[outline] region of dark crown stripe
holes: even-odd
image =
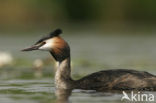
[[[60,29],[56,29],[56,30],[50,33],[49,35],[42,38],[35,43],[36,44],[43,42],[43,41],[53,37],[58,36],[62,33],[62,30]]]

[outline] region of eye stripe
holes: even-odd
[[[49,37],[44,37],[42,38],[38,41],[35,43],[35,45],[44,41],[45,40],[49,39]]]
[[[46,44],[46,42],[42,42],[39,46],[44,46],[42,45]]]

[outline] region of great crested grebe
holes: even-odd
[[[62,32],[60,29],[57,29],[51,33],[47,36],[43,38],[38,41],[32,46],[28,48],[21,50],[23,51],[42,50],[49,51],[54,58],[58,63],[58,66],[55,75],[55,82],[56,88],[67,89],[75,89],[94,90],[100,91],[111,90],[156,90],[156,76],[151,74],[147,72],[141,71],[132,70],[122,69],[106,70],[93,73],[87,76],[86,76],[79,80],[74,80],[71,78],[70,55],[70,48],[67,42],[59,36]]]

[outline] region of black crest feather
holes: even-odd
[[[37,44],[43,42],[43,41],[53,37],[58,36],[62,33],[62,30],[61,29],[57,29],[55,30],[49,34],[49,35],[42,38],[38,41],[34,44]]]
[[[60,29],[56,29],[56,30],[50,33],[50,36],[54,37],[52,36],[57,36],[61,34],[62,32],[62,30]]]

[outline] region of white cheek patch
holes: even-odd
[[[49,44],[46,44],[42,46],[38,49],[40,50],[42,50],[49,51],[51,49]]]
[[[38,49],[40,50],[50,51],[52,49],[54,42],[54,40],[52,39],[50,39],[45,41],[47,43],[45,44]]]

